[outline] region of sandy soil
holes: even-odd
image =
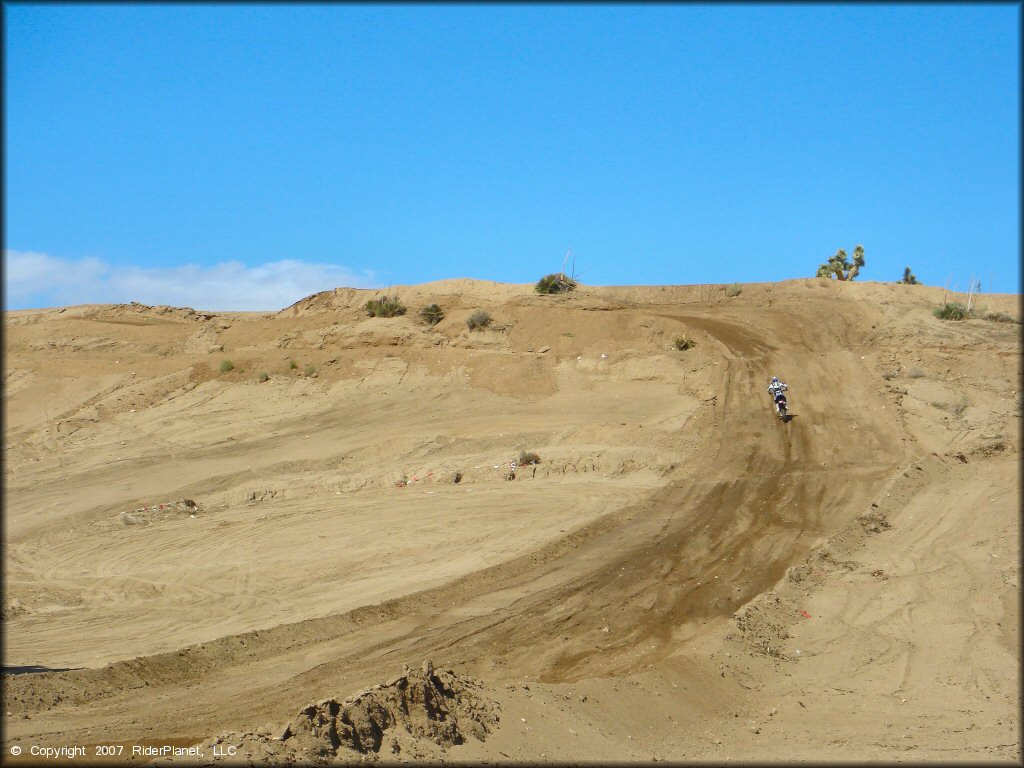
[[[411,311],[401,318],[368,318],[362,308],[375,292],[343,289],[316,294],[278,313],[216,313],[169,307],[97,305],[5,313],[3,754],[12,764],[35,760],[30,749],[112,745],[133,762],[529,761],[910,760],[1020,761],[1019,640],[1021,325],[995,320],[939,321],[930,310],[951,296],[933,287],[812,280],[747,285],[731,298],[723,286],[585,287],[568,296],[538,297],[529,286],[452,280],[396,289]],[[791,421],[775,419],[765,387],[772,373],[790,384]],[[982,311],[1020,317],[1019,296],[981,296]],[[417,320],[417,309],[435,301],[447,316],[433,328]],[[504,478],[521,451],[536,451],[541,461]],[[489,327],[470,331],[465,318],[481,308],[494,318]],[[193,749],[202,756],[135,750],[161,746]],[[672,343],[683,334],[697,343],[681,352]]]

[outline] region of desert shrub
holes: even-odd
[[[725,295],[728,297],[734,297],[739,295],[742,291],[742,285],[738,283],[733,283],[726,286],[725,291]]]
[[[969,315],[966,306],[958,302],[948,302],[943,305],[935,309],[932,313],[938,318],[946,320],[965,320]]]
[[[819,266],[816,276],[825,278],[834,277],[838,280],[854,280],[865,263],[864,250],[861,245],[857,245],[854,250],[853,263],[850,262],[844,249],[838,249],[836,254],[829,258],[827,262]]]
[[[916,277],[913,274],[909,266],[907,266],[904,271],[903,276],[898,282],[899,284],[914,285],[920,284]]]
[[[536,452],[523,450],[519,452],[517,463],[521,466],[533,464],[538,464],[542,461]]]
[[[908,379],[909,378],[915,379],[924,377],[925,375],[924,371],[917,367],[915,367],[908,370],[907,375]]]
[[[477,310],[472,313],[466,321],[469,330],[473,330],[477,328],[484,328],[492,322],[492,317],[485,311],[481,310]]]
[[[984,319],[995,322],[1015,323],[1019,322],[1014,317],[1004,312],[989,312],[984,315]]]
[[[260,373],[258,377],[258,381],[261,383],[265,382],[269,380],[269,374],[265,371]]]
[[[313,375],[316,371],[316,368],[311,364],[307,364],[304,370],[304,375],[308,377]]]
[[[402,304],[397,296],[393,297],[386,295],[378,299],[372,299],[367,302],[365,306],[368,316],[373,317],[393,317],[403,315],[406,311],[406,307]]]
[[[946,408],[953,416],[958,418],[961,417],[966,409],[970,404],[970,402],[966,395],[961,394],[946,406]]]
[[[696,342],[684,335],[674,339],[673,346],[676,350],[684,351],[694,347]]]
[[[463,478],[463,475],[461,471],[458,471],[453,474],[452,481],[455,485],[456,484],[460,483]]]
[[[234,369],[234,364],[230,360],[224,359],[226,360],[222,360],[219,366],[219,370],[222,374],[230,371]]]
[[[419,313],[420,318],[427,324],[432,326],[437,324],[443,319],[445,315],[441,307],[437,303],[432,303],[422,308]]]
[[[535,287],[536,291],[541,294],[549,294],[566,293],[576,289],[577,285],[576,281],[562,273],[554,273],[545,276],[538,281]]]
[[[289,363],[289,368],[290,370],[294,370],[298,368],[298,363],[294,360],[290,360]]]
[[[931,406],[937,409],[947,411],[953,416],[957,418],[961,417],[966,409],[971,404],[966,395],[962,394],[953,400],[946,403],[938,401],[929,402]]]

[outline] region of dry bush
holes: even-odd
[[[1018,320],[1011,315],[1004,312],[989,312],[984,315],[984,319],[993,322],[1014,323],[1018,323]]]
[[[492,322],[491,316],[486,312],[482,310],[477,310],[472,313],[466,321],[469,330],[473,330],[477,328],[484,328]]]
[[[728,285],[725,289],[725,295],[731,298],[739,295],[742,291],[742,285],[738,283],[733,283]]]
[[[970,404],[970,402],[966,395],[961,394],[946,406],[947,410],[956,418],[960,418]]]
[[[522,466],[533,464],[539,464],[541,460],[539,456],[536,452],[523,450],[519,452],[518,461],[517,463]]]
[[[445,314],[441,307],[437,303],[432,303],[422,308],[419,313],[421,320],[429,325],[433,326],[437,324],[444,318]]]
[[[960,418],[971,403],[965,394],[960,394],[953,401],[946,403],[934,401],[929,404],[937,409],[946,411],[956,418]]]
[[[576,281],[562,273],[556,273],[547,275],[539,280],[535,287],[536,291],[541,294],[549,294],[566,293],[576,289],[577,285]]]
[[[676,350],[682,351],[687,350],[695,346],[696,342],[684,335],[674,339],[673,346]]]
[[[393,297],[385,295],[379,299],[372,299],[367,302],[365,306],[368,316],[373,317],[392,317],[404,315],[406,311],[406,307],[401,303],[397,296]]]

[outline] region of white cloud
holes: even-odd
[[[61,306],[94,303],[126,303],[132,301],[153,305],[187,306],[203,310],[244,311],[279,310],[310,294],[339,287],[375,287],[372,272],[357,273],[335,265],[287,259],[250,267],[238,261],[228,261],[209,266],[186,265],[173,267],[114,267],[96,258],[66,259],[41,253],[4,250],[4,277],[7,309]]]

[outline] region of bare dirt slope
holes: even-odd
[[[992,318],[949,323],[931,315],[945,292],[928,287],[812,280],[750,285],[730,298],[722,286],[583,288],[568,296],[541,297],[525,286],[454,280],[397,289],[411,312],[400,318],[368,318],[362,308],[374,292],[340,289],[312,296],[278,313],[217,313],[133,304],[5,313],[4,665],[4,743],[3,747],[125,744],[199,746],[207,762],[230,746],[242,760],[386,758],[404,760],[1020,759],[1018,688],[1020,325]],[[773,417],[765,385],[774,373],[790,384],[791,421]],[[984,312],[1019,316],[1018,296],[982,296]],[[418,321],[415,311],[433,301],[447,313],[433,328]],[[503,478],[521,450],[537,452],[541,462]],[[494,320],[471,332],[465,319],[481,308]],[[683,335],[697,344],[680,352],[672,342]]]

